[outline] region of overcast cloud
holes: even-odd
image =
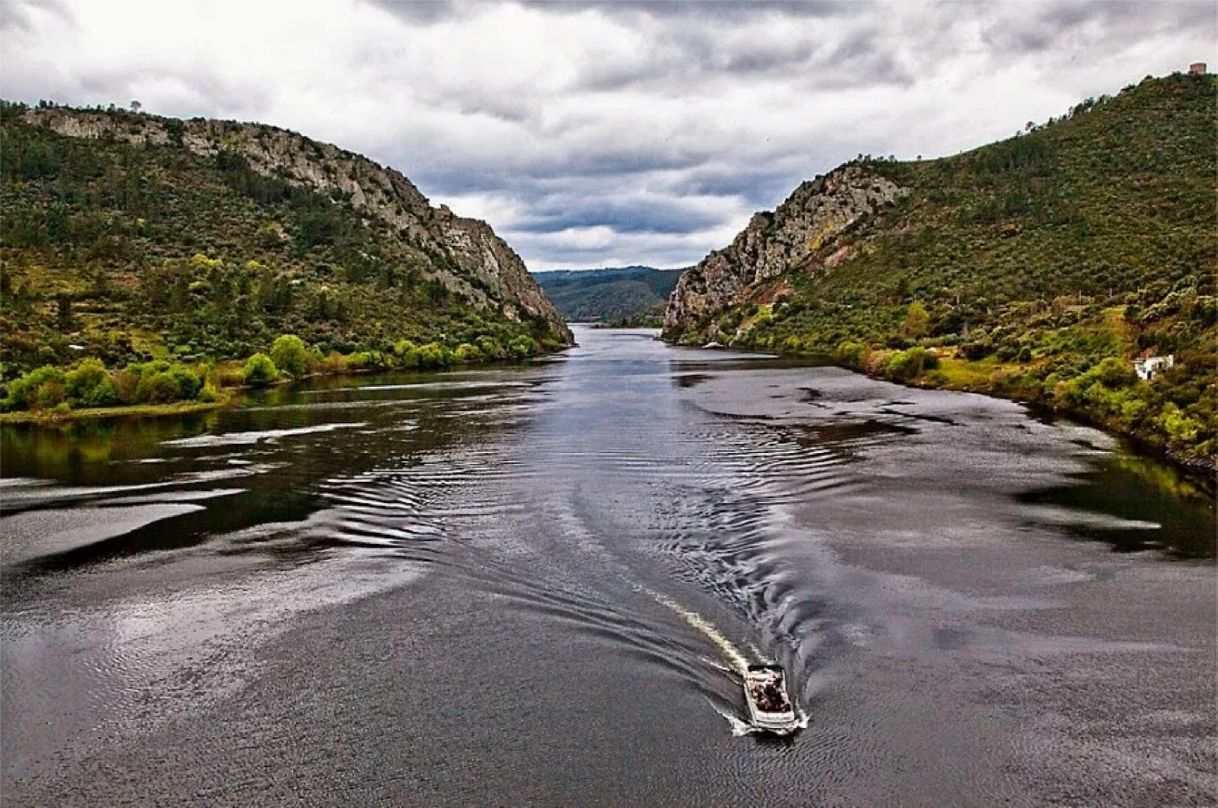
[[[1190,61],[1218,62],[1214,3],[846,3],[399,3],[362,0],[22,2],[0,1],[0,93],[8,99],[87,105],[141,101],[147,112],[186,117],[198,115],[273,123],[365,154],[408,175],[432,201],[489,221],[533,269],[634,264],[685,266],[730,241],[754,211],[775,206],[799,183],[859,153],[939,156],[1008,136],[1028,121],[1057,115],[1082,98],[1186,67]]]

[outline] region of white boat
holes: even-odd
[[[783,668],[775,663],[762,665],[749,665],[744,677],[744,690],[750,718],[752,723],[756,728],[782,735],[792,733],[799,725],[796,714],[787,690]]]

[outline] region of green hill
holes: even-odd
[[[864,157],[802,186],[774,212],[758,214],[731,246],[714,253],[683,276],[666,314],[665,337],[691,343],[712,339],[784,353],[835,355],[839,362],[902,381],[985,391],[1055,407],[1165,448],[1177,459],[1213,465],[1216,448],[1215,272],[1218,255],[1215,179],[1218,162],[1214,75],[1172,75],[1127,87],[1114,97],[1091,98],[1044,125],[1029,125],[1016,137],[949,158],[907,162]],[[1135,377],[1131,360],[1150,354],[1174,355],[1176,366],[1148,382]]]
[[[556,270],[534,273],[535,278],[567,321],[659,326],[662,321],[665,306],[682,270],[664,270],[641,266],[589,270]]]
[[[309,357],[296,371],[493,358],[554,348],[570,341],[570,332],[514,252],[485,224],[430,205],[406,177],[362,157],[275,127],[198,119],[183,121],[133,113],[4,103],[0,113],[0,269],[2,376],[6,382],[43,364],[63,369],[83,358],[97,359],[111,371],[151,362],[189,364],[199,376],[216,363],[266,351],[280,334],[298,334]],[[74,398],[49,384],[42,404]],[[433,344],[427,359],[409,351],[411,346]],[[30,393],[27,401],[10,400],[10,406],[37,405],[38,394]]]

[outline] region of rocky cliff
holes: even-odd
[[[562,318],[527,271],[522,259],[484,222],[458,216],[445,206],[433,207],[406,176],[360,155],[269,125],[200,119],[182,120],[122,112],[51,107],[26,110],[22,119],[28,124],[44,127],[64,136],[125,143],[136,146],[177,146],[197,156],[238,155],[258,174],[347,200],[353,208],[388,223],[398,237],[428,257],[425,278],[434,280],[475,307],[493,312],[513,322],[528,318],[545,322],[553,334],[569,343],[572,337]]]
[[[709,256],[679,281],[666,312],[665,338],[692,343],[713,339],[738,347],[823,358],[889,378],[923,385],[985,391],[1035,402],[1136,437],[1187,463],[1213,468],[1218,461],[1218,399],[1213,395],[1218,339],[1215,208],[1218,135],[1213,108],[1218,79],[1213,74],[1175,74],[1128,85],[1117,94],[1085,99],[1043,124],[1030,124],[1014,137],[934,160],[859,159],[801,187],[773,213],[758,214],[730,246]],[[1133,370],[1137,357],[1173,355],[1173,368],[1151,379],[1138,379]]]
[[[820,266],[833,266],[844,258],[850,249],[837,238],[851,225],[900,197],[905,191],[890,180],[856,165],[849,165],[802,184],[775,211],[758,213],[727,248],[713,252],[692,269],[683,274],[669,300],[664,327],[665,336],[715,340],[720,334],[713,318],[750,294],[757,286],[798,266],[813,270]]]

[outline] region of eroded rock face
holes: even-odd
[[[820,261],[839,261],[849,247],[837,244],[827,257],[820,254],[848,226],[899,198],[905,191],[894,183],[858,165],[848,165],[816,179],[802,183],[774,212],[757,213],[728,247],[714,252],[682,275],[668,303],[663,334],[672,339],[690,335],[711,340],[718,336],[716,327],[706,320],[744,300],[755,286],[793,269]]]
[[[69,137],[108,139],[138,145],[179,146],[199,155],[213,155],[223,151],[241,155],[256,172],[324,192],[341,191],[354,206],[390,223],[401,237],[431,252],[451,255],[452,267],[436,261],[429,276],[476,306],[496,311],[508,319],[518,321],[526,317],[543,319],[556,337],[571,343],[571,332],[516,253],[484,222],[458,216],[443,205],[437,208],[402,174],[359,155],[268,125],[199,119],[182,121],[155,116],[54,107],[27,110],[23,120]]]

